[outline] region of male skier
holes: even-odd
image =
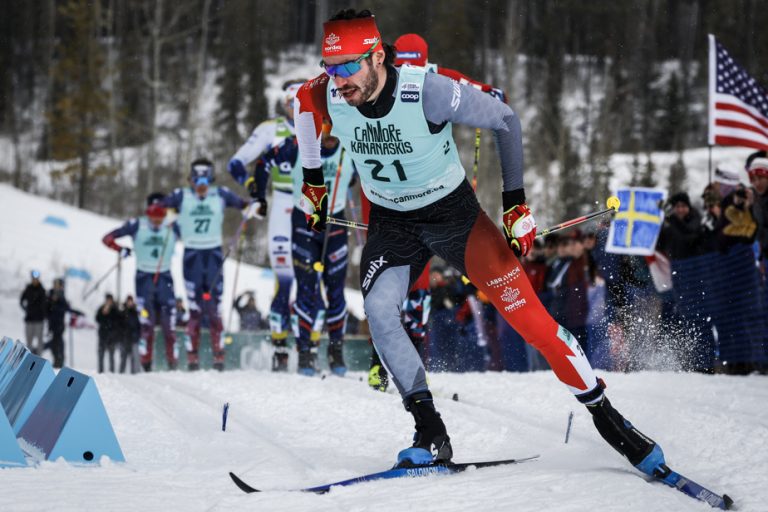
[[[356,165],[362,185],[372,204],[368,240],[362,255],[361,287],[374,344],[417,425],[413,446],[400,452],[397,460],[402,465],[452,459],[452,449],[446,428],[434,406],[422,363],[400,321],[400,309],[410,287],[433,253],[443,258],[470,279],[490,300],[507,322],[544,355],[556,375],[588,409],[600,434],[641,471],[651,475],[665,461],[660,447],[637,430],[612,407],[590,365],[574,337],[552,319],[537,298],[516,256],[527,254],[534,242],[536,224],[524,198],[521,128],[518,119],[508,106],[477,90],[421,68],[406,66],[397,71],[392,50],[384,45],[371,12],[345,10],[324,24],[322,47],[324,73],[303,85],[297,96],[295,119],[304,175],[303,195],[309,228],[321,231],[326,227],[328,196],[323,180],[319,148],[322,120],[330,119],[333,132]],[[503,178],[503,236],[481,208],[467,180],[451,134],[452,121],[493,130]]]
[[[214,168],[212,161],[202,158],[192,161],[189,178],[190,186],[176,189],[163,200],[165,205],[178,211],[178,222],[184,247],[183,272],[190,312],[190,317],[187,327],[187,358],[189,371],[199,369],[199,346],[202,317],[207,317],[213,354],[213,368],[223,371],[225,354],[221,336],[223,330],[220,310],[220,300],[223,289],[223,270],[222,237],[225,207],[243,209],[249,206],[249,202],[240,198],[226,187],[213,186]]]
[[[343,345],[347,314],[344,290],[348,260],[348,234],[346,228],[334,226],[325,234],[308,229],[301,203],[303,176],[296,139],[293,135],[264,156],[270,167],[285,167],[290,164],[293,182],[292,245],[293,266],[297,284],[296,300],[293,307],[295,318],[294,332],[296,336],[299,360],[298,372],[311,377],[317,371],[316,356],[320,333],[315,329],[319,311],[324,305],[321,287],[321,279],[328,299],[326,324],[329,337],[328,354],[329,365],[334,374],[342,376],[347,372],[343,357]],[[329,135],[330,125],[324,125],[321,152],[323,178],[330,196],[336,200],[331,210],[333,217],[343,219],[348,187],[355,173],[350,158],[343,157],[338,139]],[[323,268],[320,275],[314,267],[318,261]],[[325,255],[321,254],[325,243]],[[340,176],[336,180],[337,170]]]
[[[151,371],[152,365],[155,327],[159,324],[163,332],[168,369],[176,370],[178,362],[175,346],[176,342],[175,328],[175,299],[173,279],[170,271],[170,267],[176,241],[180,235],[179,228],[175,222],[164,223],[167,211],[163,203],[164,193],[154,193],[147,196],[145,214],[137,218],[130,219],[121,226],[105,235],[102,240],[106,246],[125,255],[130,254],[131,250],[118,244],[116,239],[129,235],[133,240],[133,252],[136,257],[135,289],[140,320],[140,335],[139,352],[143,369],[147,372]]]
[[[275,276],[275,292],[270,309],[269,322],[272,342],[275,350],[272,363],[272,371],[286,371],[288,359],[287,340],[290,323],[289,301],[294,274],[291,262],[291,215],[293,210],[291,166],[287,161],[281,166],[267,166],[264,156],[273,148],[294,134],[293,119],[293,100],[304,79],[287,81],[283,86],[284,94],[281,105],[285,115],[260,123],[228,163],[228,170],[235,180],[246,187],[254,201],[258,204],[254,214],[258,218],[264,218],[267,214],[267,182],[271,178],[272,192],[268,223],[268,243],[270,264]],[[248,179],[246,165],[256,160],[255,173]]]

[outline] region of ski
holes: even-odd
[[[697,483],[663,465],[663,471],[656,475],[656,479],[668,485],[693,498],[706,503],[712,507],[724,510],[729,510],[733,504],[733,500],[728,496],[724,494],[721,496],[711,491]]]
[[[397,468],[364,475],[328,484],[295,490],[303,492],[322,494],[329,492],[332,487],[339,486],[346,486],[383,479],[404,478],[412,478],[443,474],[451,474],[460,473],[472,468],[482,468],[505,465],[516,464],[537,459],[539,455],[524,458],[465,463],[436,463]],[[238,488],[246,493],[263,492],[246,483],[231,471],[229,475]]]

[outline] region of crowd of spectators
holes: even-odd
[[[657,368],[740,374],[766,370],[768,366],[768,288],[764,264],[768,255],[768,156],[759,151],[748,158],[746,166],[751,187],[739,182],[738,174],[718,169],[713,180],[700,195],[701,201],[692,201],[688,193],[674,190],[664,205],[665,215],[654,257],[614,255],[605,251],[609,224],[588,225],[585,232],[575,229],[537,240],[533,251],[523,260],[523,268],[542,302],[555,319],[574,335],[594,367],[618,371]],[[547,367],[545,360],[502,320],[484,296],[451,269],[432,268],[432,310],[425,362],[431,370],[456,371],[496,370],[531,371]],[[466,311],[480,308],[482,320]]]

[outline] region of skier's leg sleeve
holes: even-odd
[[[398,390],[403,398],[428,389],[425,370],[420,357],[404,328],[401,321],[401,308],[409,287],[410,266],[387,267],[371,286],[363,301],[374,345],[383,363],[388,370]]]
[[[576,339],[550,316],[539,300],[524,272],[519,261],[506,243],[497,226],[481,210],[470,232],[465,251],[465,266],[468,277],[475,286],[486,294],[504,319],[530,344],[542,353],[559,379],[576,395],[582,395],[596,389],[597,379],[591,366]]]

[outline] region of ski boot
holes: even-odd
[[[189,362],[187,366],[188,371],[196,371],[200,369],[199,363],[195,362]]]
[[[151,372],[152,370],[152,363],[151,361],[149,362],[141,363],[142,367],[144,372]]]
[[[377,352],[376,353],[375,348],[372,352],[371,361],[368,377],[368,384],[372,389],[383,392],[386,391],[389,383],[388,372],[381,362]]]
[[[274,351],[272,361],[272,372],[287,372],[288,368],[288,361],[289,357],[287,343],[287,339],[278,339],[272,338],[272,343],[274,347]]]
[[[586,406],[600,435],[616,450],[630,461],[632,465],[640,471],[650,476],[658,477],[663,474],[666,468],[663,451],[654,441],[643,434],[618,412],[603,393],[604,384],[600,381],[598,387],[592,392],[577,398]]]
[[[343,377],[347,370],[343,356],[343,340],[329,340],[327,355],[330,368],[333,373],[338,376]]]
[[[213,365],[213,369],[219,371],[219,372],[223,372],[224,370],[224,363],[222,362],[214,362]]]
[[[314,347],[311,349],[299,352],[298,357],[298,373],[307,376],[315,376],[317,369],[317,349]]]
[[[416,430],[412,447],[401,451],[398,455],[398,460],[395,467],[406,467],[434,462],[449,462],[453,455],[449,437],[439,413],[435,410],[431,393],[427,390],[410,395],[405,401],[405,407],[414,417]]]

